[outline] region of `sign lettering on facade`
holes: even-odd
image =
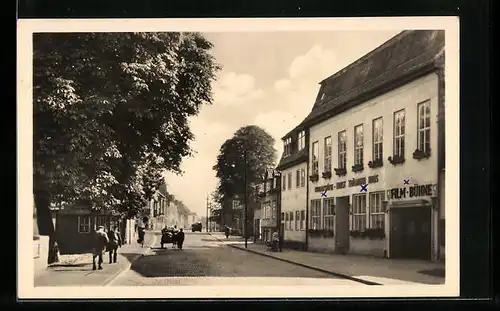
[[[399,199],[419,197],[426,196],[431,196],[435,195],[435,191],[436,185],[430,184],[424,185],[416,185],[407,187],[395,188],[387,190],[387,195],[388,199]]]
[[[333,190],[334,188],[335,187],[331,184],[327,184],[329,185],[315,187],[315,192],[322,192],[330,190]]]
[[[338,182],[336,183],[336,187],[337,189],[341,189],[346,187],[346,182],[344,181],[340,182]]]

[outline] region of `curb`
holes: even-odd
[[[260,255],[266,257],[271,258],[292,264],[324,273],[349,280],[367,285],[384,285],[382,284],[350,276],[343,274],[307,265],[290,260],[282,258],[252,250],[244,248],[239,247],[231,244],[225,244],[231,247],[237,249]],[[216,237],[209,233],[209,235],[215,239],[221,241],[225,241]]]
[[[153,231],[153,236],[152,241],[144,250],[133,259],[127,265],[124,269],[120,270],[115,274],[109,277],[106,280],[102,285],[103,286],[109,286],[117,279],[122,275],[129,271],[133,263],[137,261],[139,259],[145,256],[146,253],[150,250],[151,246],[155,244],[157,237],[157,236]]]

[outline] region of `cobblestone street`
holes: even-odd
[[[187,233],[183,250],[176,249],[169,245],[167,249],[161,249],[158,243],[143,257],[133,263],[131,269],[122,274],[108,285],[115,286],[134,286],[149,285],[153,286],[172,285],[249,285],[253,284],[272,285],[346,285],[361,284],[348,280],[337,278],[331,275],[280,261],[229,247],[224,241],[219,241],[204,233]]]

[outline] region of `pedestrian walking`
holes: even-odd
[[[116,226],[109,230],[107,235],[109,240],[108,244],[107,249],[109,253],[109,263],[116,263],[117,261],[117,252],[118,248],[122,246],[122,242],[121,235],[117,227]]]
[[[97,232],[96,230],[94,239],[93,256],[93,270],[97,269],[102,270],[103,256],[103,252],[105,252],[107,244],[109,243],[109,240],[107,235],[104,231],[104,226],[99,226]],[[96,267],[96,258],[98,259],[98,263]]]
[[[172,239],[173,247],[177,246],[178,237],[178,233],[177,226],[176,224],[173,229],[172,236],[173,234]]]
[[[138,234],[139,238],[138,238],[137,242],[143,246],[144,242],[145,230],[143,227],[139,227],[138,230]]]
[[[275,231],[274,233],[273,231],[272,238],[272,249],[273,251],[277,251],[279,246],[279,235],[277,231]]]
[[[229,227],[225,226],[225,233],[226,239],[228,239],[230,232],[230,231]]]
[[[182,228],[181,228],[177,236],[177,244],[179,249],[182,249],[185,237],[185,233],[184,233]]]

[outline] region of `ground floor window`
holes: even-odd
[[[318,199],[316,200],[312,200],[311,203],[311,219],[310,228],[314,230],[321,229],[321,201],[322,200]]]
[[[334,230],[334,198],[325,198],[323,201],[323,210],[324,208],[323,217],[323,222],[325,231],[326,230]]]
[[[305,223],[306,219],[305,214],[305,210],[301,210],[303,211],[300,211],[301,216],[300,229],[300,230],[304,230],[305,228]]]
[[[382,202],[384,201],[385,195],[385,191],[376,192],[370,193],[370,201],[369,205],[370,217],[370,228],[377,229],[385,229],[385,213],[382,206]]]
[[[359,194],[357,195],[353,195],[352,214],[352,218],[351,229],[354,231],[364,231],[366,228],[366,194]]]
[[[90,231],[90,216],[78,216],[78,232],[81,233],[89,233]]]

